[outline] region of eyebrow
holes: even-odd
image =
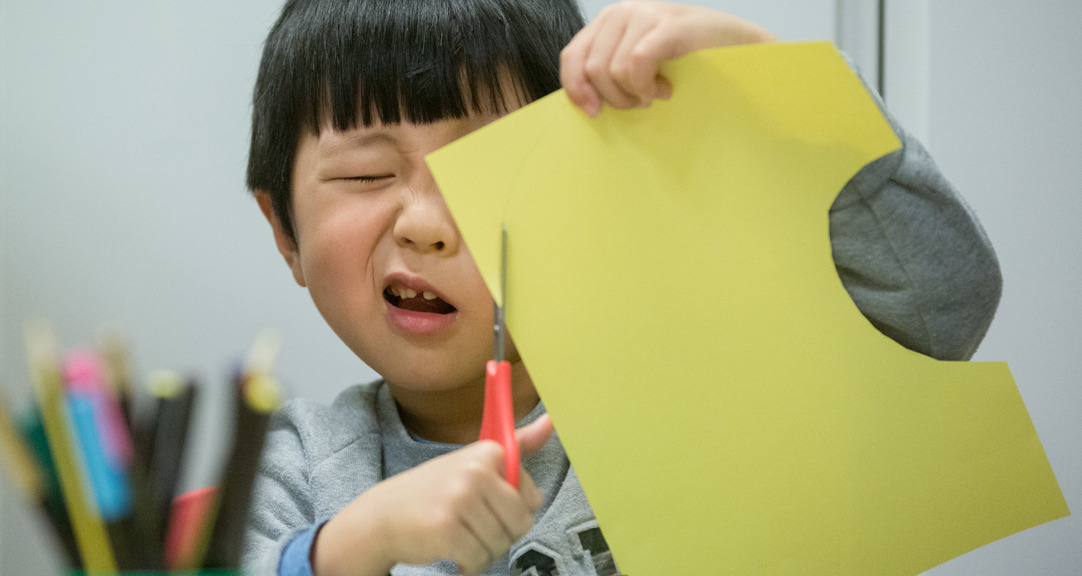
[[[324,158],[332,158],[340,154],[377,145],[392,145],[396,144],[396,139],[383,129],[369,129],[357,131],[341,137],[337,137],[332,140],[321,140],[319,144],[319,155]]]

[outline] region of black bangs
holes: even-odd
[[[560,23],[551,12],[552,6],[570,2],[526,0],[343,0],[331,19],[318,23],[314,30],[316,49],[308,54],[316,58],[307,68],[316,74],[306,79],[304,90],[309,107],[304,124],[309,129],[328,112],[337,130],[356,126],[359,112],[361,125],[370,125],[376,117],[383,122],[425,123],[484,110],[505,111],[504,95],[517,96],[527,103],[559,88],[558,58],[553,58],[579,28],[571,22]]]
[[[270,192],[280,219],[292,236],[288,189],[295,149],[302,132],[318,133],[328,120],[338,131],[378,121],[424,123],[485,111],[504,113],[508,107],[505,98],[529,103],[559,88],[559,53],[584,23],[576,0],[289,0],[267,39],[254,94],[252,140],[248,171],[248,187]]]

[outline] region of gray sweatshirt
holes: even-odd
[[[1001,279],[997,260],[988,240],[968,206],[944,178],[921,144],[892,124],[904,147],[866,166],[842,189],[829,213],[834,261],[844,286],[864,315],[881,331],[908,348],[939,359],[963,360],[971,357],[990,325],[1000,296]],[[388,388],[380,382],[348,388],[328,407],[301,400],[289,402],[273,419],[253,500],[244,564],[252,574],[275,574],[284,545],[301,531],[330,518],[359,495],[383,479],[459,447],[416,441],[403,427]],[[531,531],[490,567],[486,574],[614,575],[619,573],[580,485],[556,435],[540,452],[524,460],[524,467],[540,488],[544,501]],[[457,574],[454,564],[440,563],[425,567],[399,566],[392,571],[394,575]],[[539,405],[519,426],[535,419],[545,410]]]

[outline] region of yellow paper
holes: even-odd
[[[731,48],[694,54],[667,67],[676,95],[645,110],[606,111],[590,120],[558,92],[435,153],[428,162],[489,287],[498,295],[500,226],[508,226],[507,325],[550,413],[621,571],[636,576],[675,574],[912,575],[1004,536],[1068,514],[1066,505],[1006,364],[939,362],[902,348],[871,326],[845,292],[834,269],[828,233],[828,208],[845,182],[863,165],[900,145],[860,83],[829,43],[810,43]]]

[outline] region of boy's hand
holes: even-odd
[[[669,99],[672,88],[668,81],[658,74],[661,63],[701,49],[778,40],[773,34],[752,23],[708,8],[641,0],[627,0],[607,7],[574,37],[561,53],[561,83],[570,99],[590,116],[597,116],[604,102],[615,108],[647,107],[653,99]]]
[[[455,561],[463,574],[479,574],[532,528],[534,512],[542,505],[541,495],[529,475],[521,471],[519,491],[503,479],[503,449],[494,442],[483,440],[383,481],[356,499],[322,528],[313,547],[312,562],[318,576],[375,574],[386,575],[395,564],[428,564],[440,559]],[[545,444],[553,429],[550,418],[546,415],[515,432],[523,458],[537,451]]]

